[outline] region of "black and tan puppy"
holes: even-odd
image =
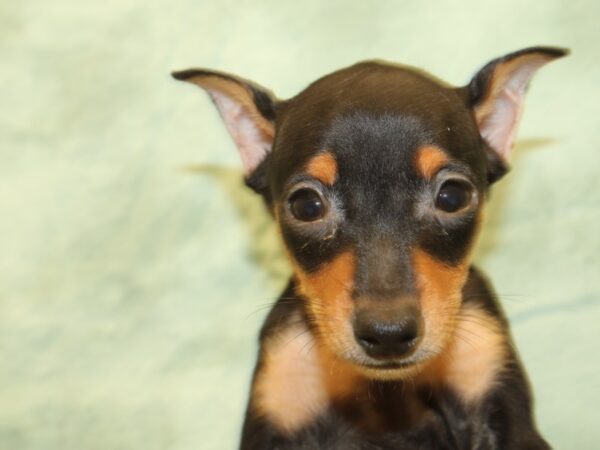
[[[466,87],[452,88],[414,69],[378,62],[363,62],[321,78],[290,100],[280,101],[258,85],[220,72],[192,70],[173,73],[175,78],[199,85],[210,94],[239,150],[248,185],[262,196],[278,225],[295,272],[288,287],[272,309],[261,332],[260,347],[240,448],[245,449],[544,449],[549,447],[536,430],[526,377],[513,346],[506,320],[488,283],[469,261],[491,185],[506,173],[528,81],[539,67],[566,54],[563,49],[540,47],[515,52],[487,64]]]

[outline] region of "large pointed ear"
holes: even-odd
[[[238,149],[243,165],[245,177],[248,181],[271,150],[275,132],[275,111],[276,101],[269,91],[249,81],[220,72],[197,69],[191,69],[182,71],[173,72],[172,76],[176,79],[196,84],[207,92],[216,106],[226,126]]]
[[[548,47],[532,47],[515,52],[491,61],[478,72],[466,88],[469,102],[472,109],[481,135],[494,152],[500,159],[499,164],[506,164],[509,160],[519,120],[521,116],[525,92],[529,82],[535,72],[541,67],[552,60],[565,56],[569,52],[564,49]]]

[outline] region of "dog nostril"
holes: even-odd
[[[396,357],[405,356],[415,348],[419,337],[419,325],[417,321],[412,318],[403,322],[390,323],[367,321],[357,321],[354,326],[355,336],[356,340],[369,356],[374,357]]]
[[[402,328],[398,336],[398,340],[403,343],[409,343],[415,340],[418,336],[418,325],[415,320],[411,320]]]
[[[366,347],[373,346],[374,346],[380,343],[373,337],[369,336],[357,336],[357,340],[358,340],[360,344]]]

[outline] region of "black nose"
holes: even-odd
[[[363,316],[355,319],[354,328],[355,337],[357,341],[369,356],[376,358],[405,357],[409,355],[416,347],[419,339],[419,323],[416,317],[405,317],[397,321],[381,320],[377,320],[368,316]]]

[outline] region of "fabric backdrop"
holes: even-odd
[[[515,338],[534,387],[539,427],[557,449],[599,449],[600,359],[600,232],[598,57],[600,3],[592,0],[498,1],[290,1],[106,0],[99,2],[72,0],[0,1],[0,401],[0,449],[105,449],[235,449],[256,351],[256,333],[267,310],[290,274],[271,224],[259,200],[242,186],[240,165],[233,146],[211,103],[197,87],[174,82],[168,72],[196,65],[233,72],[272,88],[282,98],[292,96],[317,77],[362,59],[381,58],[421,67],[454,84],[466,83],[477,68],[496,56],[531,45],[546,44],[570,47],[574,54],[539,71],[528,95],[511,174],[495,187],[476,259],[493,280],[511,320]]]

